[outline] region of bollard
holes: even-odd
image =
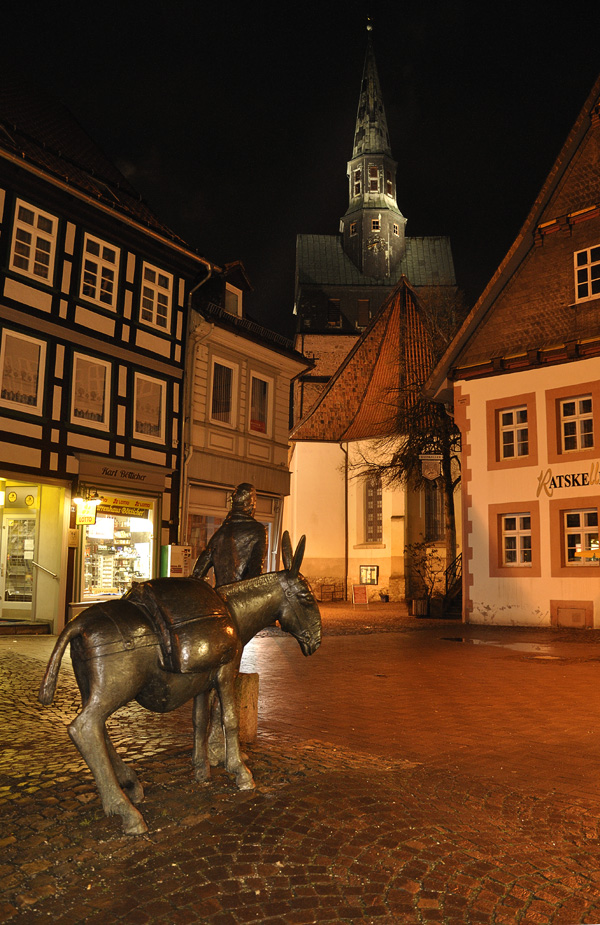
[[[257,737],[258,717],[258,707],[259,673],[240,673],[236,680],[235,694],[239,720],[239,738],[241,742],[254,743]]]

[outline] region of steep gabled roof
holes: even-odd
[[[420,391],[432,365],[432,355],[419,312],[418,296],[403,277],[398,286],[388,298],[322,392],[312,408],[293,430],[290,437],[291,441],[348,442],[390,435],[395,431],[400,387],[405,397],[413,390]]]
[[[406,251],[399,266],[391,276],[379,279],[364,275],[343,251],[343,240],[341,235],[297,235],[297,249],[296,262],[299,286],[333,286],[388,287],[396,285],[405,276],[413,286],[456,286],[454,267],[449,238],[445,236],[414,237],[406,239]]]
[[[66,107],[51,97],[45,95],[41,89],[29,87],[20,79],[3,77],[0,81],[0,157],[16,159],[20,164],[38,169],[110,208],[133,219],[174,242],[183,243],[181,239],[154,215],[131,184],[92,140]]]
[[[514,356],[518,351],[547,350],[550,363],[557,346],[566,341],[581,338],[581,332],[573,329],[573,320],[566,318],[560,324],[555,312],[542,304],[538,313],[530,312],[525,325],[512,314],[512,324],[506,317],[501,324],[494,324],[494,313],[500,297],[517,272],[543,237],[555,231],[565,230],[580,221],[600,214],[600,80],[599,76],[521,229],[513,244],[431,375],[426,386],[426,394],[448,400],[451,394],[448,379],[458,378],[460,371],[471,367],[474,375],[489,373],[488,365],[495,359]],[[586,313],[584,339],[600,336],[600,317],[597,311]],[[527,306],[528,299],[523,298],[522,305]]]

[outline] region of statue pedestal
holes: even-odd
[[[257,740],[259,673],[241,673],[237,676],[235,693],[239,719],[239,736],[240,742],[252,743]]]

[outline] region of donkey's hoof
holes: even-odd
[[[143,835],[148,832],[148,828],[143,818],[139,812],[135,811],[135,816],[131,814],[123,818],[123,833],[127,835]]]
[[[255,788],[255,783],[252,774],[247,767],[236,772],[235,779],[237,788],[240,790],[251,790]]]
[[[206,766],[200,766],[195,769],[194,773],[194,777],[197,782],[202,783],[209,783],[211,776],[210,769],[210,765]]]

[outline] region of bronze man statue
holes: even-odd
[[[216,587],[256,577],[262,573],[267,553],[267,532],[264,526],[255,520],[256,494],[254,486],[249,483],[240,483],[232,493],[232,506],[223,523],[213,535],[197,560],[191,576],[203,580],[213,568]],[[215,766],[225,761],[225,746],[218,698],[212,695],[210,706],[210,731],[208,743],[209,764]]]
[[[267,551],[267,532],[265,527],[254,518],[256,506],[256,493],[253,485],[249,483],[241,483],[235,489],[232,496],[232,507],[222,524],[211,538],[203,552],[199,556],[192,572],[193,578],[204,578],[213,567],[216,587],[259,576],[263,572]]]

